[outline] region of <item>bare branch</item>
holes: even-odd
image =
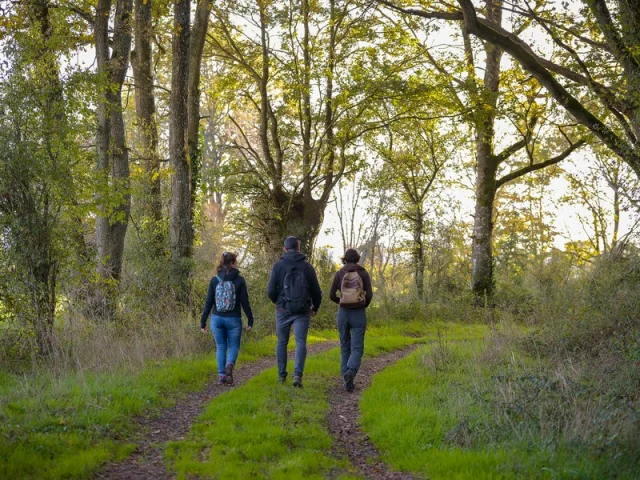
[[[500,188],[501,186],[522,176],[528,173],[539,170],[558,163],[568,157],[571,153],[585,144],[586,144],[586,140],[582,139],[572,145],[560,154],[548,160],[536,164],[532,164],[510,173],[504,176],[496,181],[496,189]]]

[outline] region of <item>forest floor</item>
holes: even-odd
[[[220,395],[242,387],[248,381],[273,366],[274,358],[264,358],[255,362],[239,366],[234,373],[234,386],[219,386],[214,375],[204,389],[190,394],[178,403],[150,417],[140,417],[136,421],[140,436],[137,448],[130,456],[119,462],[110,462],[94,475],[95,479],[167,479],[177,477],[164,453],[169,442],[183,442],[208,403]],[[340,460],[340,466],[323,475],[328,478],[348,478],[357,477],[386,479],[413,479],[414,475],[393,471],[380,460],[377,450],[359,427],[359,400],[363,392],[370,384],[373,376],[389,365],[406,356],[415,349],[415,345],[394,350],[372,358],[365,355],[361,368],[357,375],[355,392],[346,392],[341,378],[335,375],[328,389],[329,408],[325,421],[328,432],[332,439],[331,454]],[[335,340],[309,345],[308,354],[310,359],[337,346]],[[198,478],[197,473],[188,473],[188,478]],[[290,352],[291,358],[295,352]]]
[[[267,478],[342,479],[365,478],[396,479],[423,478],[423,472],[397,465],[388,445],[379,442],[368,424],[361,428],[360,421],[368,417],[364,401],[369,391],[387,387],[377,380],[415,354],[417,344],[429,348],[446,338],[453,343],[483,338],[488,331],[486,326],[412,322],[400,322],[373,326],[367,332],[363,362],[356,379],[356,391],[347,393],[339,376],[340,352],[334,331],[317,331],[309,336],[303,389],[294,389],[290,382],[278,384],[273,351],[275,337],[250,339],[243,347],[233,386],[217,386],[215,358],[211,353],[188,359],[173,359],[153,365],[136,374],[77,374],[59,378],[41,375],[32,379],[8,378],[0,387],[0,409],[6,420],[0,428],[0,478],[94,478],[98,479],[147,478]],[[414,384],[415,373],[401,375],[399,381]],[[386,392],[384,402],[398,403],[404,400]],[[408,433],[397,430],[388,435],[398,441]],[[412,407],[394,416],[411,415]],[[381,421],[389,416],[383,412],[377,414]],[[424,371],[421,363],[413,367]]]
[[[137,424],[137,430],[141,433],[140,442],[133,454],[120,462],[110,462],[94,476],[97,479],[157,479],[172,478],[171,473],[167,471],[164,460],[164,444],[171,441],[183,440],[197,417],[201,414],[207,403],[211,401],[216,397],[234,388],[242,386],[248,379],[252,378],[266,369],[273,366],[275,360],[271,358],[263,358],[255,362],[241,365],[234,371],[234,382],[233,386],[217,384],[217,372],[212,372],[210,379],[203,390],[189,393],[185,398],[174,405],[152,416],[144,416],[134,420]],[[334,340],[308,345],[308,356],[329,350],[337,345]],[[288,356],[292,359],[295,352],[290,351]]]
[[[355,471],[366,478],[372,478],[386,480],[410,480],[416,477],[410,473],[393,471],[380,458],[380,454],[369,438],[362,430],[360,426],[360,411],[359,402],[363,392],[371,383],[373,376],[388,366],[403,358],[415,349],[415,345],[405,349],[393,351],[382,356],[369,359],[365,359],[355,381],[356,387],[353,392],[347,392],[342,384],[334,386],[330,391],[330,408],[327,418],[327,425],[334,442],[333,452],[338,456],[346,456]]]
[[[13,378],[0,385],[0,459],[0,478],[192,479],[209,478],[332,479],[408,479],[417,478],[475,480],[502,478],[640,478],[640,470],[633,442],[621,443],[618,449],[602,453],[601,439],[585,445],[567,442],[564,437],[552,438],[540,426],[550,427],[548,411],[568,422],[584,418],[577,393],[591,401],[584,384],[564,382],[562,372],[550,371],[544,359],[527,354],[516,340],[523,333],[521,328],[490,329],[487,325],[407,322],[371,326],[367,331],[365,352],[354,392],[346,392],[339,374],[340,352],[334,331],[319,331],[309,336],[303,388],[277,382],[272,336],[249,340],[243,347],[233,386],[218,386],[214,354],[156,364],[136,374],[74,375],[59,379],[48,376]],[[534,404],[544,418],[535,417]]]

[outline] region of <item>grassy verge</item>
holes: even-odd
[[[347,468],[331,456],[331,440],[325,428],[325,419],[328,408],[328,392],[339,373],[339,349],[334,349],[325,353],[309,357],[305,365],[304,389],[294,389],[290,383],[284,385],[276,383],[277,374],[275,367],[255,377],[242,387],[214,399],[197,422],[186,440],[168,444],[166,457],[178,474],[178,478],[188,478],[191,474],[208,478],[321,478],[331,470]],[[374,356],[423,341],[425,333],[425,324],[405,323],[392,326],[369,329],[365,344],[365,356]]]
[[[361,400],[363,428],[394,468],[438,479],[541,478],[640,478],[640,464],[631,449],[593,439],[590,443],[578,434],[577,429],[585,428],[589,422],[588,411],[567,413],[570,404],[580,404],[580,387],[565,384],[561,372],[550,372],[543,360],[527,357],[514,348],[515,343],[489,338],[450,343],[445,336],[438,341],[423,347],[405,359],[377,375]]]
[[[0,478],[38,478],[85,477],[105,461],[127,455],[135,446],[131,443],[137,433],[131,421],[134,417],[172,404],[187,392],[202,388],[212,372],[217,372],[214,352],[189,359],[162,361],[137,372],[69,374],[57,377],[45,373],[26,376],[0,375]],[[239,362],[246,363],[273,354],[276,339],[271,336],[257,339],[244,335]],[[323,341],[335,335],[330,331],[310,332],[309,343]]]

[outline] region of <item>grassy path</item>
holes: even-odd
[[[152,364],[142,370],[98,373],[88,372],[73,372],[58,376],[44,372],[27,375],[13,375],[0,372],[0,479],[35,478],[39,479],[86,478],[94,474],[105,462],[122,460],[135,451],[136,447],[157,429],[140,429],[137,419],[151,416],[183,400],[189,393],[202,391],[209,380],[217,371],[214,352],[187,359],[171,359]],[[243,335],[243,344],[239,361],[243,365],[273,356],[275,337],[254,338]],[[336,335],[332,332],[315,332],[309,335],[309,344],[323,342]]]
[[[416,345],[375,357],[364,361],[357,376],[356,389],[350,393],[345,391],[344,387],[338,382],[330,391],[329,410],[327,416],[327,424],[329,432],[333,439],[333,450],[335,455],[340,458],[347,458],[350,464],[346,473],[360,477],[387,480],[410,480],[415,477],[410,473],[394,471],[380,459],[379,453],[367,435],[363,433],[359,425],[360,415],[359,401],[363,392],[370,384],[373,377],[385,368],[395,363],[415,350]],[[340,471],[329,476],[341,478]]]
[[[144,478],[157,479],[170,478],[163,460],[163,444],[172,441],[180,440],[186,435],[196,418],[201,414],[207,403],[218,396],[243,385],[248,380],[274,364],[274,358],[263,358],[257,361],[246,364],[241,364],[234,372],[234,387],[218,385],[216,372],[212,372],[208,383],[203,390],[191,393],[173,406],[160,412],[152,417],[144,417],[136,420],[137,428],[146,434],[134,453],[121,462],[111,462],[95,475],[95,479],[140,479]],[[311,355],[326,351],[336,346],[336,341],[328,341],[309,345],[307,352]],[[289,351],[289,357],[292,358],[293,352]]]
[[[332,439],[327,430],[326,417],[329,410],[329,398],[332,388],[339,383],[339,348],[307,358],[303,389],[295,389],[289,384],[278,384],[276,369],[271,368],[249,380],[245,385],[217,398],[209,404],[184,440],[169,443],[165,452],[169,467],[179,478],[238,478],[305,479],[324,478],[334,472],[349,471],[349,461],[335,458]],[[422,339],[408,336],[397,330],[373,330],[368,333],[365,349],[365,358],[376,357],[421,341]]]
[[[342,382],[339,376],[339,348],[324,351],[330,343],[318,347],[317,354],[308,356],[303,390],[276,383],[276,368],[271,368],[275,338],[264,338],[244,343],[236,378],[247,383],[223,390],[216,385],[207,385],[215,376],[215,358],[211,354],[186,360],[172,360],[153,365],[141,372],[67,375],[60,378],[49,376],[11,377],[5,374],[0,379],[0,478],[164,478],[175,475],[179,478],[320,478],[363,474],[363,469],[355,469],[347,457],[336,457],[335,441],[327,430],[327,414]],[[485,328],[398,322],[368,329],[363,369],[378,365],[413,344],[436,340],[444,333],[451,339],[472,338],[482,334]],[[335,332],[313,332],[309,339],[310,345],[335,337]]]

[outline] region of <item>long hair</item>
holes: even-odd
[[[218,264],[216,268],[216,272],[219,273],[224,269],[229,270],[231,269],[231,264],[236,262],[238,254],[234,252],[224,252],[221,256],[219,260]]]

